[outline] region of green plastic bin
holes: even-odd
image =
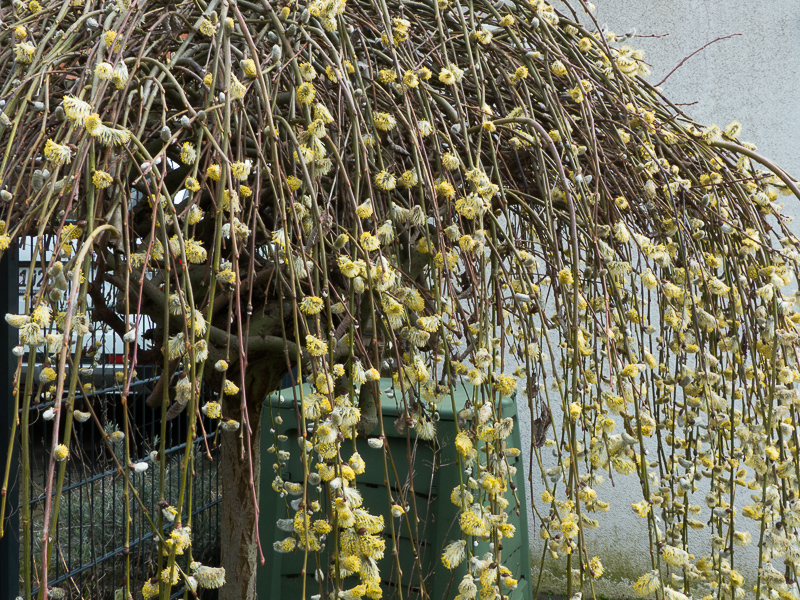
[[[440,561],[444,546],[460,538],[457,507],[450,502],[450,494],[459,481],[457,455],[454,444],[455,428],[451,403],[445,401],[439,405],[436,443],[419,440],[412,430],[410,438],[414,454],[411,466],[414,494],[419,522],[416,538],[420,543],[420,563],[426,576],[424,595],[419,588],[419,577],[405,520],[393,519],[398,528],[400,565],[403,571],[402,600],[455,598],[457,587],[468,567],[466,560],[454,571],[447,570]],[[293,390],[283,390],[284,402],[280,402],[280,393],[266,398],[262,414],[262,469],[261,473],[259,533],[266,560],[258,572],[258,597],[263,600],[282,598],[302,599],[304,552],[276,553],[271,545],[289,535],[276,526],[277,519],[294,517],[295,512],[289,505],[293,497],[282,497],[270,488],[275,476],[273,468],[276,456],[265,452],[274,442],[272,428],[289,438],[280,448],[291,450],[292,456],[283,472],[284,481],[302,481],[302,469],[297,444],[298,428],[293,399]],[[367,465],[366,472],[355,479],[362,494],[365,508],[372,514],[382,514],[385,522],[386,554],[378,563],[383,579],[384,599],[400,598],[398,590],[387,581],[397,581],[396,564],[391,557],[390,508],[384,480],[382,449],[371,449],[365,439],[358,438],[357,449]],[[520,583],[509,595],[511,600],[520,600],[531,596],[531,570],[527,516],[524,497],[525,483],[522,457],[508,460],[517,470],[514,481],[521,504],[518,517],[510,490],[506,496],[510,503],[506,510],[517,531],[514,538],[503,540],[502,561]],[[395,430],[394,423],[399,413],[395,400],[401,397],[398,389],[393,399],[387,392],[394,385],[389,378],[380,380],[383,417],[388,446],[401,483],[409,484],[408,438]],[[309,554],[306,576],[306,599],[320,591],[314,577],[317,556],[324,574],[329,572],[330,555],[327,546],[322,552]],[[517,417],[516,405],[511,399],[503,402],[503,416]],[[464,408],[468,396],[461,390],[455,390],[456,410]],[[520,448],[520,429],[516,427],[507,441],[509,446]],[[473,552],[479,557],[488,551],[488,543],[480,542]],[[359,578],[355,575],[344,581],[357,585]],[[283,422],[278,425],[272,421],[279,414]],[[306,384],[303,394],[311,392]]]

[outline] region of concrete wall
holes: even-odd
[[[740,0],[596,0],[598,22],[619,35],[635,29],[639,36],[659,35],[664,37],[636,37],[626,43],[647,51],[646,59],[652,66],[651,83],[658,83],[685,57],[714,39],[736,33],[741,35],[716,42],[688,60],[661,86],[672,102],[685,104],[682,109],[701,124],[715,123],[723,128],[735,118],[745,126],[740,139],[756,144],[760,153],[774,160],[795,176],[800,176],[800,48],[795,42],[800,26],[800,2],[787,0],[762,0],[755,2]],[[597,489],[601,499],[612,503],[612,512],[593,516],[601,521],[600,528],[591,532],[588,539],[589,552],[602,558],[607,573],[597,582],[596,593],[616,598],[633,597],[630,584],[650,568],[649,546],[646,521],[634,515],[629,505],[643,497],[636,476],[624,478],[617,476],[615,488],[607,481]],[[751,597],[757,566],[757,551],[755,541],[749,548],[736,548],[736,566],[745,576],[745,588]],[[560,593],[566,592],[564,558],[558,561],[545,561],[541,591]],[[543,548],[539,535],[539,521],[532,522],[531,533],[535,585]],[[800,234],[800,201],[786,196],[786,212],[795,216],[795,233]],[[758,540],[758,528],[753,521],[740,517],[735,528],[748,530]],[[704,530],[690,536],[690,544],[697,543],[702,554],[708,532]],[[529,418],[523,409],[520,419],[523,439],[530,436]],[[693,503],[700,504],[707,519],[708,510],[703,503],[705,489],[693,493]],[[538,503],[542,486],[534,486],[534,499]],[[749,502],[749,489],[739,496]],[[546,456],[552,459],[549,449],[543,449]]]
[[[684,107],[687,114],[703,123],[715,122],[723,128],[735,118],[744,126],[741,140],[755,142],[760,153],[773,159],[795,176],[800,176],[800,50],[796,42],[800,26],[800,2],[789,0],[760,0],[756,2],[741,0],[597,0],[596,19],[616,33],[625,33],[635,28],[638,35],[669,35],[659,38],[635,38],[627,43],[647,50],[646,59],[652,66],[651,83],[658,83],[685,57],[714,39],[736,33],[741,35],[716,42],[691,58],[662,85],[665,94],[676,103],[697,103]]]

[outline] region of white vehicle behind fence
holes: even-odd
[[[122,373],[124,361],[124,342],[118,334],[99,320],[93,320],[91,314],[93,307],[92,298],[87,295],[87,314],[90,324],[89,334],[84,337],[81,365],[81,383],[92,383],[95,391],[118,389],[117,373]],[[48,263],[52,257],[54,238],[46,235],[44,243],[47,249],[43,258],[40,254],[31,272],[31,259],[36,238],[28,237],[21,241],[18,253],[19,314],[26,314],[26,300],[25,295],[31,276],[30,298],[35,298],[45,280],[46,275],[42,267],[43,262]],[[101,292],[107,306],[116,307],[118,290],[109,283],[104,283]],[[38,352],[35,370],[36,382],[46,357],[44,352]],[[139,327],[139,342],[142,342],[141,334],[153,325],[147,317],[142,317]],[[23,381],[27,373],[27,363],[23,363],[22,372]],[[68,296],[68,291],[64,291],[64,297]]]

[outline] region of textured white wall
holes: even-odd
[[[701,124],[715,123],[723,128],[735,118],[744,126],[740,139],[756,144],[760,153],[775,161],[795,177],[800,176],[800,48],[795,42],[800,25],[800,0],[595,0],[597,21],[603,26],[621,35],[635,29],[638,36],[658,35],[663,37],[636,37],[626,43],[647,50],[645,60],[652,65],[651,83],[658,83],[685,57],[716,38],[736,33],[742,35],[718,41],[686,61],[662,86],[665,95]],[[597,489],[601,499],[612,502],[612,512],[600,515],[601,526],[588,539],[589,553],[602,557],[607,572],[597,583],[596,592],[616,598],[631,597],[630,583],[650,568],[646,522],[633,514],[628,504],[642,498],[636,477],[617,477],[615,488],[607,481]],[[566,585],[563,575],[565,560],[546,562],[541,591],[565,593]],[[755,541],[749,548],[736,550],[737,567],[745,575],[747,591],[752,589],[757,563]],[[539,523],[531,521],[535,585],[543,547],[539,535]],[[800,234],[800,201],[785,196],[786,212],[795,217],[795,233]],[[523,409],[519,418],[523,439],[530,439],[530,419]],[[758,531],[753,522],[740,516],[736,529],[749,529],[757,541]],[[706,530],[691,534],[690,542],[709,537]],[[694,493],[694,503],[702,504],[704,491]],[[534,498],[538,504],[542,486],[535,485]],[[749,502],[749,489],[738,496]],[[552,458],[549,449],[543,449],[546,456]]]
[[[714,122],[723,127],[736,118],[745,126],[740,139],[755,142],[760,153],[773,159],[795,176],[800,175],[800,51],[796,41],[800,25],[800,3],[796,0],[761,0],[754,2],[743,0],[598,0],[595,14],[599,23],[618,33],[626,33],[635,27],[637,35],[670,34],[661,38],[634,38],[629,44],[647,50],[646,59],[652,66],[653,73],[648,79],[653,83],[659,82],[686,56],[718,37],[738,33],[742,35],[716,42],[691,58],[662,85],[664,92],[673,102],[696,103],[685,107],[685,112],[702,123]]]

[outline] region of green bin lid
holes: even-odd
[[[452,400],[450,394],[446,395],[438,405],[439,416],[442,420],[453,421],[454,417],[453,402],[457,412],[463,409],[469,401],[473,400],[475,387],[468,382],[463,382],[452,388]],[[371,385],[377,385],[381,395],[381,406],[384,416],[397,416],[401,413],[403,390],[390,378],[382,378]],[[264,402],[273,407],[291,407],[290,401],[296,398],[299,403],[301,396],[299,387],[288,387],[269,395]],[[502,405],[503,413],[505,416],[516,414],[516,404],[512,398],[505,398]],[[302,386],[302,395],[304,396],[312,393],[311,384],[305,382]],[[282,395],[284,402],[279,402]],[[406,389],[406,395],[410,391]]]

